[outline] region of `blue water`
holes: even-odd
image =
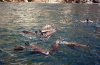
[[[72,4],[52,3],[54,4],[46,3],[48,4],[42,3],[0,3],[0,65],[100,65],[100,33],[96,34],[97,33],[94,33],[96,27],[99,26],[100,18],[100,5],[98,4]],[[51,44],[60,37],[61,37],[66,41],[71,42],[75,42],[81,44],[87,44],[90,46],[86,48],[75,48],[73,49],[68,47],[64,45],[60,45],[59,48],[59,52],[57,53],[52,53],[51,56],[48,57],[43,55],[35,54],[31,55],[29,49],[27,49],[23,51],[18,52],[13,50],[15,47],[16,46],[20,45],[24,45],[25,41],[29,41],[31,43],[36,44],[47,50],[49,50]],[[57,26],[58,31],[52,36],[51,36],[49,40],[45,41],[39,41],[36,36],[37,35],[27,35],[20,33],[22,34],[17,33],[17,31],[26,30],[33,31],[41,29],[41,27],[45,25],[46,24],[54,24],[56,28]],[[83,23],[79,20],[83,20],[87,19],[87,18],[93,21],[93,23]]]

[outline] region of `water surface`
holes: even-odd
[[[48,3],[0,3],[0,65],[100,65],[100,34],[96,34],[94,33],[95,29],[100,21],[100,5],[98,4],[66,4],[58,3],[54,4]],[[74,42],[82,44],[87,44],[90,46],[86,48],[76,48],[72,49],[66,46],[62,45],[59,46],[59,52],[57,53],[52,53],[50,57],[49,57],[42,55],[35,55],[37,54],[31,55],[30,52],[26,49],[25,51],[17,52],[13,50],[14,47],[20,45],[24,45],[25,41],[29,41],[30,43],[37,44],[37,45],[42,47],[47,50],[48,50],[50,46],[56,39],[60,38],[61,37],[65,39],[65,41],[72,42]],[[17,33],[16,31],[26,30],[33,31],[41,29],[42,26],[46,24],[54,24],[56,28],[57,26],[58,31],[47,41],[38,41],[35,35],[26,35]],[[87,18],[95,22],[91,23],[87,23],[89,24],[83,23],[79,20],[83,20],[87,19]]]

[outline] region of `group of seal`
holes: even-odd
[[[52,43],[49,50],[47,51],[45,50],[41,47],[37,45],[30,43],[32,44],[28,43],[26,43],[25,42],[25,46],[19,46],[15,47],[14,50],[19,51],[23,50],[27,47],[24,47],[26,46],[30,47],[33,51],[31,52],[41,54],[48,56],[50,55],[50,53],[54,52],[58,52],[59,44],[63,44],[68,46],[72,48],[75,47],[87,47],[87,45],[75,43],[73,42],[64,42],[66,41],[62,42],[61,41],[60,39],[56,39],[58,40],[54,41],[54,43]]]
[[[23,33],[27,35],[34,34],[38,34],[39,36],[39,38],[38,39],[42,41],[48,40],[51,36],[53,34],[57,31],[57,28],[53,28],[53,25],[46,24],[46,25],[41,28],[40,30],[34,31],[23,30],[21,31],[16,31],[19,33]]]
[[[14,50],[19,51],[23,50],[27,47],[26,46],[30,47],[33,51],[31,52],[36,53],[42,54],[47,56],[51,55],[49,54],[53,52],[58,52],[59,45],[61,44],[66,45],[70,47],[87,47],[87,45],[75,43],[73,42],[62,41],[61,37],[60,39],[58,39],[52,43],[48,51],[45,50],[41,47],[35,44],[29,43],[30,42],[25,42],[25,46],[18,46],[14,48]],[[39,29],[40,35],[41,40],[43,40],[43,37],[48,38],[49,37],[57,31],[57,29],[51,28],[54,26],[50,25],[46,24],[48,25],[46,25],[43,27],[42,28],[40,31]],[[24,31],[20,31],[23,33],[27,34],[30,33],[28,34],[32,33],[33,35],[33,32],[27,31],[22,32]],[[37,33],[37,31],[34,32]]]

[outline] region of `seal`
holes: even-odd
[[[26,43],[24,44],[28,46],[33,50],[33,54],[34,52],[37,53],[42,54],[48,56],[49,56],[49,51],[46,51],[42,48],[38,46],[33,44]]]
[[[38,31],[40,31],[40,33],[45,33],[51,31],[52,31],[53,28],[54,30],[53,25],[46,24],[46,25],[41,28],[42,29]]]
[[[21,31],[16,31],[19,33],[29,34],[33,34],[37,33],[37,31],[31,32],[32,31],[23,30]]]
[[[77,47],[86,47],[88,46],[84,44],[80,44],[72,42],[67,42],[65,41],[59,44],[64,44],[72,48]]]
[[[45,24],[47,25],[43,26],[41,30],[45,30],[49,29],[53,27],[53,25]]]
[[[91,23],[94,22],[88,19],[84,20],[86,21],[80,21],[83,23]]]
[[[57,40],[52,44],[50,48],[50,52],[58,52],[58,48],[60,41],[59,39]]]
[[[58,30],[56,29],[52,29],[48,30],[40,30],[40,35],[39,39],[42,40],[48,40],[51,36],[52,35]]]
[[[16,51],[20,51],[25,49],[25,46],[18,46],[13,49]]]

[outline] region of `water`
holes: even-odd
[[[100,65],[100,34],[98,34],[94,33],[96,27],[100,21],[100,5],[98,4],[64,4],[58,3],[54,4],[46,3],[48,4],[42,3],[0,3],[0,65]],[[59,48],[59,52],[57,53],[52,53],[50,57],[49,57],[42,55],[35,55],[37,54],[31,55],[30,52],[28,50],[17,52],[13,50],[15,46],[21,45],[25,45],[24,44],[25,41],[29,41],[31,43],[35,44],[35,43],[45,49],[48,50],[50,46],[56,39],[60,38],[61,37],[65,39],[65,41],[74,42],[82,44],[87,44],[90,46],[86,48],[76,48],[72,49],[64,45],[60,45]],[[56,28],[57,27],[59,31],[54,34],[48,41],[38,41],[35,35],[26,35],[17,33],[16,31],[27,30],[36,31],[34,30],[39,30],[44,24],[54,24]],[[84,20],[87,19],[87,18],[95,22],[91,23],[87,23],[89,24],[83,23],[82,24],[80,20]]]

